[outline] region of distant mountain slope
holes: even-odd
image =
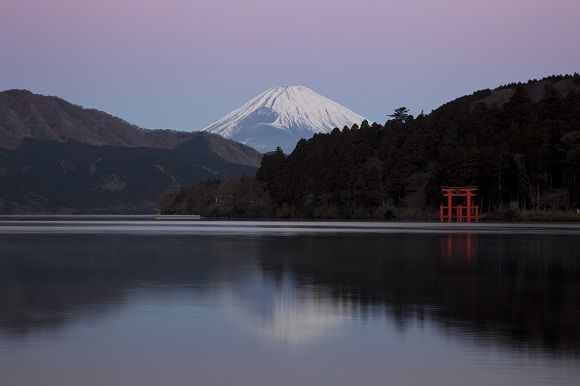
[[[365,118],[306,87],[298,86],[288,86],[286,87],[276,87],[268,90],[216,122],[203,129],[205,131],[218,134],[224,137],[235,140],[250,146],[264,153],[274,150],[278,145],[287,153],[292,151],[299,140],[311,138],[315,133],[327,133],[336,127],[341,128],[355,124],[360,124]]]
[[[247,165],[258,166],[261,158],[260,154],[255,150],[232,141],[205,133],[168,130],[150,130],[140,128],[121,119],[97,110],[83,108],[56,97],[38,95],[26,90],[9,90],[0,93],[0,148],[16,149],[25,137],[57,141],[72,140],[81,143],[98,146],[145,147],[171,149],[193,138],[200,136],[206,137],[212,150],[227,161]]]
[[[197,184],[204,180],[228,178],[244,174],[253,175],[255,171],[254,167],[230,163],[211,150],[208,137],[197,136],[173,149],[162,149],[134,147],[93,146],[72,141],[62,142],[25,138],[16,150],[4,150],[0,152],[0,213],[78,212],[93,213],[110,213],[151,212],[157,205],[158,196],[168,189]]]
[[[219,135],[206,132],[192,132],[192,138],[205,138],[208,142],[210,149],[228,162],[238,164],[255,167],[259,167],[262,156],[263,155],[253,148],[233,140],[227,139]]]

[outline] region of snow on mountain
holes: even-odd
[[[301,138],[310,138],[316,133],[327,133],[336,127],[341,128],[355,124],[360,124],[365,118],[306,87],[300,86],[274,87],[259,95],[228,115],[202,130],[217,134],[232,139],[250,146],[263,153],[271,151],[280,146],[286,153],[290,153]]]

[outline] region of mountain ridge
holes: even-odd
[[[168,129],[145,129],[129,123],[122,119],[102,111],[73,104],[59,97],[36,94],[28,90],[13,89],[0,92],[0,148],[16,149],[25,137],[56,141],[72,140],[96,146],[142,147],[172,149],[195,137],[204,136],[209,139],[209,147],[227,161],[257,167],[262,156],[255,150],[227,139],[204,132],[186,132]]]

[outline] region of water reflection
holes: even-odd
[[[222,295],[222,299],[233,316],[242,321],[253,329],[255,333],[272,343],[291,348],[299,348],[318,343],[324,338],[330,337],[337,333],[349,323],[353,310],[350,302],[331,296],[329,292],[317,286],[296,286],[294,275],[284,272],[276,279],[271,275],[254,275],[227,288]]]
[[[466,262],[472,263],[476,257],[477,249],[477,235],[473,235],[472,233],[460,234],[453,234],[449,233],[441,237],[442,255],[446,257],[450,263],[455,258],[463,258]]]
[[[533,350],[558,355],[580,355],[580,298],[579,261],[580,239],[571,236],[514,234],[510,235],[440,233],[434,234],[299,235],[292,237],[150,236],[81,235],[0,235],[0,342],[63,329],[80,321],[112,317],[126,306],[150,297],[159,302],[194,303],[226,310],[229,315],[274,344],[291,347],[320,344],[368,320],[380,320],[393,324],[400,333],[419,324],[431,324],[444,333],[475,344],[491,344],[521,352]]]
[[[286,271],[294,272],[298,286],[314,285],[327,288],[329,294],[343,302],[351,302],[358,317],[364,318],[367,312],[376,310],[377,304],[403,330],[414,322],[427,319],[453,334],[468,334],[484,343],[494,342],[515,349],[544,349],[556,352],[579,352],[580,296],[578,239],[554,236],[444,234],[446,235],[405,235],[361,238],[309,239],[291,247],[292,240],[286,245],[264,245],[267,250],[263,253],[262,266],[276,276]]]

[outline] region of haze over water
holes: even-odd
[[[2,218],[0,225],[0,385],[299,385],[577,385],[580,381],[580,226],[569,224],[486,224],[469,226],[397,223],[220,222],[162,223],[132,218],[87,219],[35,219]]]

